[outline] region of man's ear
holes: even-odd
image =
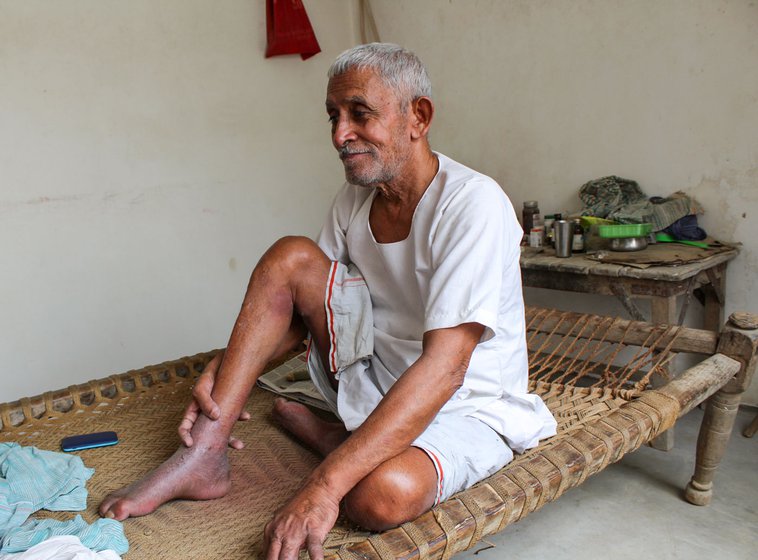
[[[411,138],[415,140],[426,136],[432,121],[434,113],[434,106],[432,100],[428,97],[420,97],[413,100],[411,105],[412,123]]]

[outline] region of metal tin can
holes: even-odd
[[[573,231],[572,224],[565,220],[557,220],[554,224],[554,240],[556,255],[558,257],[570,257],[572,253],[571,247],[572,243]]]

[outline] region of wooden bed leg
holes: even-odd
[[[708,400],[697,443],[696,465],[695,472],[685,491],[685,499],[695,505],[707,505],[711,502],[713,481],[718,467],[724,455],[734,424],[741,396],[741,393],[727,393],[722,390],[718,392]]]
[[[713,482],[717,468],[725,452],[734,424],[742,393],[748,388],[758,360],[755,355],[758,348],[758,315],[743,313],[734,313],[721,333],[717,351],[740,362],[742,366],[739,372],[722,388],[708,400],[698,439],[695,472],[685,491],[685,499],[695,505],[707,505],[711,502]]]

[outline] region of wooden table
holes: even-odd
[[[731,248],[697,261],[677,265],[653,266],[642,268],[635,266],[609,263],[591,259],[581,253],[565,258],[556,257],[553,248],[534,249],[524,246],[521,257],[522,282],[524,286],[585,293],[616,296],[633,319],[659,324],[683,324],[690,301],[693,295],[699,299],[704,306],[703,328],[719,332],[723,326],[727,263],[737,256],[739,250]],[[658,449],[669,450],[674,446],[673,428],[656,437],[650,445]],[[637,306],[633,298],[643,298],[651,300],[651,316],[649,321]],[[677,302],[680,297],[685,298],[677,316]],[[662,250],[652,246],[642,251],[654,252]]]
[[[650,266],[646,268],[602,262],[588,258],[586,254],[576,254],[566,258],[557,258],[552,248],[545,248],[540,252],[526,246],[522,251],[521,261],[522,281],[524,286],[585,293],[616,296],[633,319],[655,323],[682,324],[693,295],[697,297],[705,307],[703,327],[718,332],[723,325],[723,318],[727,263],[737,256],[739,250],[731,248],[698,261],[672,266]],[[634,298],[644,298],[651,300],[651,318],[647,319],[634,302]],[[677,301],[680,296],[685,299],[677,316]],[[650,251],[652,247],[639,252]]]

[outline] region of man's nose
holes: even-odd
[[[341,116],[334,124],[332,132],[332,137],[334,146],[339,149],[348,141],[352,141],[357,138],[353,124],[347,116]]]

